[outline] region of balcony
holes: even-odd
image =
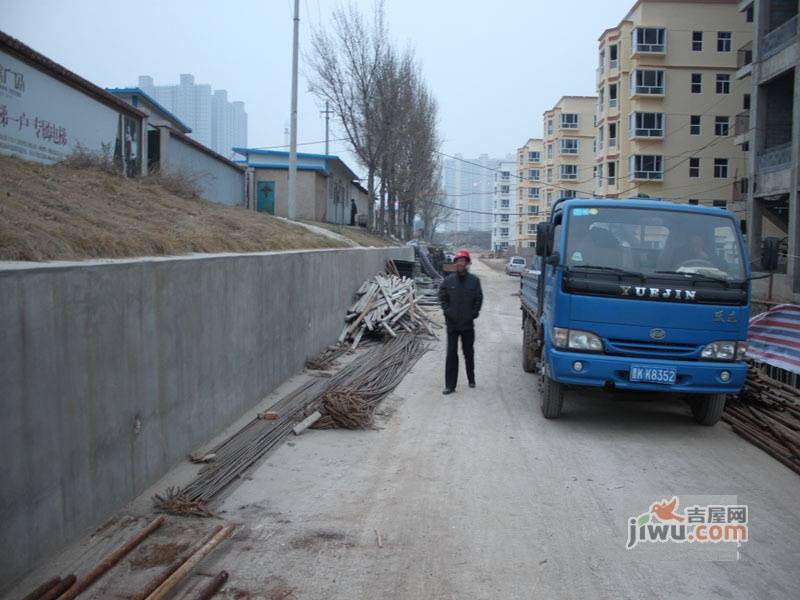
[[[736,77],[738,81],[752,74],[753,45],[751,41],[737,51],[737,68]]]
[[[756,166],[757,172],[766,172],[782,170],[791,166],[792,144],[790,142],[766,149],[758,153],[756,160]]]
[[[750,110],[739,112],[735,118],[734,132],[736,139],[735,144],[740,145],[748,141],[750,129]]]
[[[796,15],[764,35],[761,41],[759,49],[759,59],[764,60],[776,54],[786,46],[796,39],[797,35],[798,16]]]
[[[608,104],[609,109],[616,108],[618,107],[618,99],[616,98],[612,98],[614,99],[609,99]]]
[[[637,27],[632,31],[631,44],[631,56],[635,56],[639,54],[654,55],[664,55],[666,52],[666,32],[665,28],[643,27]]]
[[[609,69],[611,70],[615,70],[619,68],[619,61],[615,59],[616,60],[610,60],[609,63]]]
[[[616,148],[617,146],[617,138],[609,138],[608,141],[608,147],[609,149]]]

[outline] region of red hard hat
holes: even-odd
[[[454,257],[454,262],[460,258],[465,258],[468,260],[467,261],[471,263],[471,257],[469,251],[465,249],[459,249],[456,253]]]

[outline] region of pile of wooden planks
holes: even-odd
[[[742,391],[738,397],[729,397],[722,419],[729,424],[736,433],[771,455],[793,471],[800,474],[800,400],[797,389],[780,382],[768,376],[755,365],[751,365]]]
[[[379,274],[364,283],[356,293],[356,301],[349,310],[346,319],[346,324],[339,338],[339,343],[350,342],[352,350],[356,348],[365,334],[372,333],[381,336],[396,337],[399,331],[433,334],[434,323],[421,307],[418,301],[415,282],[407,278],[403,278],[393,275]]]

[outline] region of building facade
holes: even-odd
[[[770,237],[775,239],[780,253],[777,272],[771,287],[766,279],[753,281],[754,295],[771,300],[800,303],[800,213],[798,209],[798,192],[800,188],[800,80],[797,73],[800,62],[800,39],[798,35],[798,0],[743,0],[738,4],[744,19],[752,19],[754,43],[741,53],[739,75],[752,86],[749,110],[741,114],[741,135],[750,146],[747,194],[747,229],[750,254],[757,270],[760,262],[763,240]]]
[[[752,40],[751,27],[735,0],[639,0],[621,22],[600,36],[597,87],[595,194],[602,197],[625,198],[643,195],[676,201],[732,208],[744,218],[741,187],[746,176],[746,153],[749,146],[736,144],[736,118],[750,103],[749,83],[737,78],[737,51]]]
[[[493,205],[492,250],[496,252],[502,252],[516,246],[517,200],[517,164],[513,161],[506,161],[499,164],[499,170],[494,173],[495,180]]]
[[[242,102],[228,102],[226,90],[213,90],[209,84],[197,84],[192,74],[181,74],[178,85],[155,85],[152,76],[139,76],[139,87],[169,110],[175,114],[191,128],[191,137],[227,158],[234,157],[233,146],[242,147],[247,146],[247,115]]]
[[[544,184],[543,189],[544,195],[540,220],[546,219],[553,202],[561,198],[582,197],[591,197],[594,190],[594,152],[595,124],[594,120],[597,98],[584,96],[563,96],[552,109],[544,113]]]
[[[459,153],[453,158],[446,158],[443,162],[443,185],[448,203],[453,209],[446,223],[442,223],[444,231],[491,231],[493,223],[494,175],[502,161],[483,154],[473,159],[464,159]]]
[[[535,247],[535,238],[536,224],[544,218],[545,210],[545,197],[543,187],[545,176],[544,147],[542,138],[530,138],[526,144],[517,150],[516,176],[517,182],[516,207],[516,229],[515,244],[518,248]]]

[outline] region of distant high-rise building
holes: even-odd
[[[247,147],[247,116],[243,102],[228,102],[226,90],[213,90],[209,84],[197,84],[192,74],[180,74],[180,82],[176,85],[155,85],[151,76],[139,76],[139,87],[176,115],[192,129],[191,137],[229,159],[234,154],[232,150],[234,146]]]
[[[494,176],[502,161],[483,154],[475,159],[465,159],[458,153],[455,158],[445,159],[443,166],[443,182],[448,204],[454,209],[447,223],[443,224],[447,231],[491,231],[493,223],[493,207],[495,180]]]
[[[513,160],[501,163],[498,171],[494,173],[495,184],[493,206],[492,251],[504,251],[511,247],[516,246],[517,205],[516,201],[518,177],[517,172],[517,165]]]

